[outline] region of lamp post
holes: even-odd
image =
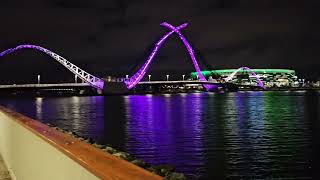
[[[40,75],[37,76],[38,84],[40,84]]]
[[[184,82],[185,78],[185,75],[182,75],[182,79]]]
[[[129,75],[126,75],[126,79],[129,79]]]
[[[151,75],[148,75],[148,80],[150,83],[151,77]]]
[[[167,81],[169,81],[169,75],[166,75]]]
[[[77,83],[77,75],[75,75],[74,79],[75,77],[75,83]]]
[[[199,75],[196,75],[197,79],[198,81],[199,79]]]

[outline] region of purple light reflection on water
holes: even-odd
[[[181,98],[177,96],[172,97],[169,95],[165,96],[150,96],[127,96],[125,100],[127,107],[127,112],[128,116],[127,125],[128,138],[127,149],[138,157],[140,157],[150,163],[157,164],[175,164],[180,171],[187,171],[195,167],[199,167],[203,163],[204,153],[202,138],[203,140],[203,135],[202,112],[201,114],[202,105],[201,98],[195,97],[185,98]],[[147,151],[148,156],[144,155]],[[177,106],[180,108],[175,108]]]

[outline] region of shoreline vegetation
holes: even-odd
[[[140,159],[139,159],[128,153],[120,151],[114,148],[109,145],[105,145],[99,144],[89,137],[83,137],[74,132],[60,128],[49,123],[46,123],[47,126],[63,133],[65,133],[79,140],[87,143],[97,148],[102,150],[103,152],[108,153],[112,155],[127,161],[148,171],[158,175],[162,177],[166,180],[185,180],[187,179],[185,175],[186,174],[176,172],[174,166],[172,165],[167,164],[159,165],[152,165]]]

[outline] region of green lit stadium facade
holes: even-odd
[[[256,73],[258,77],[262,80],[265,86],[269,87],[278,86],[278,87],[285,86],[297,86],[298,84],[298,79],[294,70],[286,69],[251,69],[252,72]],[[219,80],[224,79],[231,75],[234,72],[238,70],[236,69],[222,69],[220,70],[202,71],[202,74],[209,80]],[[240,83],[245,84],[256,83],[256,78],[252,76],[248,70],[239,70],[237,74],[232,78],[231,82]],[[192,78],[190,79],[197,79],[197,74],[196,72],[192,72],[190,77]]]

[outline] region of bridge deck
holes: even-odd
[[[186,81],[142,81],[137,84],[140,85],[171,85],[175,84],[186,85],[215,85],[221,87],[226,87],[224,86],[228,84],[231,85],[235,85],[239,87],[256,88],[261,88],[260,86],[256,85],[239,84],[235,84],[227,82],[228,83],[222,83],[210,81],[191,80],[190,80]]]
[[[145,85],[162,84],[207,84],[218,85],[222,85],[225,83],[220,83],[209,81],[201,81],[193,80],[191,81],[142,81],[137,84],[141,85]]]
[[[22,84],[4,85],[0,85],[0,89],[9,89],[28,88],[40,88],[38,89],[45,88],[75,88],[86,87],[90,87],[92,86],[88,83],[63,83],[59,84]],[[193,80],[191,81],[142,81],[137,84],[140,85],[175,85],[173,84],[180,85],[216,85],[222,87],[226,84],[233,84],[231,83],[221,83],[209,81],[205,81]],[[257,87],[259,86],[249,85],[245,85],[235,84],[235,85],[243,87]],[[107,82],[105,86],[108,86]]]
[[[68,87],[89,87],[91,86],[87,83],[63,83],[59,84],[20,84],[14,85],[16,84],[10,85],[0,85],[0,89],[5,89],[22,88],[51,88]]]

